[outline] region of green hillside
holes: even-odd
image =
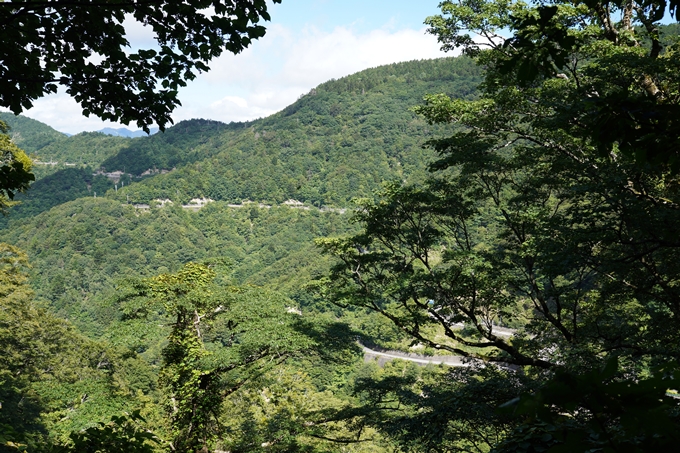
[[[301,290],[306,276],[327,270],[327,258],[322,258],[311,242],[314,238],[349,231],[348,215],[308,207],[328,205],[349,206],[352,197],[370,195],[384,180],[424,178],[431,151],[423,149],[423,143],[437,131],[409,110],[428,92],[442,92],[473,99],[481,71],[467,58],[405,62],[372,69],[321,85],[276,115],[249,123],[226,124],[204,120],[183,121],[163,133],[134,140],[95,133],[84,133],[49,143],[37,150],[40,159],[76,164],[38,179],[29,192],[16,198],[23,202],[1,221],[6,228],[0,238],[27,250],[33,266],[36,293],[60,314],[81,322],[88,332],[95,332],[103,316],[90,301],[94,298],[106,299],[120,278],[174,271],[188,261],[223,255],[233,262],[232,275],[236,282],[269,286],[301,300],[307,297]],[[197,196],[217,200],[196,213],[179,207]],[[97,166],[103,171],[125,171],[115,192],[112,179],[92,173]],[[154,199],[173,199],[174,205],[145,210],[131,206],[143,203],[155,205]],[[268,203],[274,207],[257,207],[256,203],[239,208],[226,205],[244,200]],[[306,203],[308,209],[294,209],[281,204],[290,198]],[[36,121],[16,122],[15,132],[23,135],[26,123],[37,130]]]
[[[32,192],[18,197],[25,205],[10,212],[9,220],[32,216],[60,203],[88,195],[94,196],[94,189],[85,192],[83,188],[92,186],[92,173],[97,169],[126,172],[125,179],[139,182],[107,195],[125,203],[148,203],[155,199],[171,199],[178,203],[187,203],[190,199],[202,197],[231,202],[251,200],[278,204],[291,198],[312,205],[347,206],[353,197],[369,196],[384,180],[422,178],[432,152],[421,147],[428,138],[441,131],[442,127],[429,126],[409,109],[420,103],[425,93],[440,92],[463,98],[474,98],[481,75],[480,70],[467,58],[450,58],[399,63],[372,69],[322,84],[282,111],[270,117],[248,123],[225,124],[206,120],[183,121],[163,133],[136,139],[106,136],[98,133],[84,133],[45,145],[36,151],[40,161],[59,163],[55,165],[38,165],[35,170],[39,180],[51,174],[51,178],[36,184]],[[16,124],[15,133],[25,134],[21,124]],[[80,177],[74,177],[73,166],[81,169]]]
[[[94,175],[91,167],[66,168],[44,176],[33,183],[30,190],[25,193],[21,193],[15,198],[22,202],[13,208],[7,215],[0,218],[0,226],[6,227],[9,221],[16,219],[30,218],[55,206],[83,197],[92,197],[97,194],[102,195],[108,190],[115,187],[113,181],[102,175]]]
[[[2,204],[9,213],[0,219],[0,453],[168,453],[303,453],[472,452],[487,453],[672,451],[680,432],[680,139],[680,25],[660,26],[667,3],[606,2],[602,5],[559,1],[549,3],[442,2],[442,14],[424,21],[443,48],[475,56],[406,62],[373,68],[317,86],[278,113],[253,121],[229,124],[203,119],[182,121],[162,133],[133,139],[88,132],[68,137],[39,122],[2,113],[15,142],[34,157],[35,182],[14,198],[13,187],[27,188],[29,160],[11,141],[4,124],[0,136],[4,151]],[[170,35],[157,60],[164,65],[174,42]],[[487,50],[463,32],[489,38]],[[495,27],[511,38],[498,42]],[[156,51],[138,55],[141,63]]]
[[[98,132],[84,132],[79,134],[66,138],[57,142],[53,142],[37,150],[34,153],[39,161],[46,163],[53,162],[56,169],[75,166],[81,167],[85,166],[96,168],[100,166],[103,161],[119,152],[129,144],[130,140],[123,137],[118,137],[106,135]]]
[[[53,442],[64,442],[69,431],[82,429],[88,421],[104,421],[123,410],[143,409],[153,432],[168,435],[158,381],[171,313],[154,311],[146,321],[132,318],[123,296],[143,278],[182,271],[189,262],[226,261],[215,281],[215,295],[235,291],[243,319],[256,324],[257,338],[240,338],[247,353],[254,343],[268,345],[280,333],[287,349],[307,347],[307,354],[269,371],[259,373],[251,385],[265,386],[289,402],[274,408],[246,390],[237,399],[225,401],[225,425],[234,431],[223,441],[235,449],[255,435],[260,445],[278,429],[301,432],[311,428],[319,437],[307,437],[308,451],[382,451],[380,435],[370,428],[371,443],[347,448],[320,440],[329,428],[337,437],[352,436],[352,425],[341,422],[315,429],[288,415],[289,410],[306,413],[355,404],[349,382],[362,366],[362,356],[355,343],[357,333],[337,322],[336,315],[307,288],[309,282],[328,273],[333,260],[314,245],[314,238],[357,233],[357,225],[350,223],[353,196],[368,196],[385,181],[423,179],[433,152],[422,147],[426,141],[446,128],[429,126],[410,110],[428,92],[444,92],[457,97],[473,99],[482,74],[470,60],[462,58],[402,63],[376,68],[321,85],[281,112],[255,122],[226,124],[205,120],[184,121],[155,136],[129,139],[89,132],[38,143],[30,150],[41,161],[59,164],[37,166],[37,181],[2,221],[0,240],[17,246],[28,254],[31,303],[51,316],[17,313],[18,326],[41,316],[41,329],[50,329],[57,315],[70,330],[93,341],[90,354],[107,357],[79,365],[77,377],[60,378],[41,388],[42,381],[18,383],[16,388],[31,390],[36,406],[31,414],[43,424],[27,428],[36,446],[45,440],[42,433],[49,433]],[[396,344],[402,337],[392,328],[367,314],[353,313],[346,320],[380,344]],[[59,352],[53,359],[74,362],[79,350],[66,344],[57,349],[54,339],[38,339]],[[269,411],[270,417],[294,425],[282,428],[264,422],[253,425],[251,411]],[[215,199],[199,209],[181,206],[197,196]],[[207,346],[234,359],[232,350],[209,339]],[[32,122],[16,121],[14,133],[27,137],[24,126],[38,127]],[[304,317],[290,321],[290,309],[302,308]],[[271,315],[276,320],[274,333],[267,319]],[[292,198],[305,205],[283,203]],[[59,419],[67,412],[68,424]],[[219,327],[228,332],[232,323]],[[157,199],[172,200],[163,205]]]
[[[11,129],[10,134],[14,142],[28,153],[32,154],[41,149],[53,143],[60,142],[68,138],[67,135],[57,131],[47,125],[36,120],[19,115],[17,116],[8,112],[0,112],[0,120],[4,121]]]
[[[87,197],[61,205],[21,223],[12,222],[0,237],[0,241],[14,244],[27,252],[33,266],[32,281],[38,296],[42,298],[59,314],[77,322],[90,334],[96,336],[101,327],[112,320],[103,318],[114,315],[98,304],[115,292],[115,283],[126,277],[149,276],[179,269],[184,263],[215,257],[224,257],[232,263],[232,277],[236,283],[251,283],[281,290],[293,297],[300,297],[301,283],[313,273],[325,271],[327,261],[313,245],[313,239],[322,236],[340,234],[350,230],[346,215],[285,207],[261,208],[256,207],[230,208],[221,202],[211,203],[197,213],[177,207],[169,207],[140,210],[111,199]]]
[[[217,121],[195,119],[197,120],[182,121],[162,133],[158,133],[151,136],[128,141],[126,146],[118,153],[101,162],[101,167],[107,171],[122,171],[138,177],[148,170],[155,170],[168,169],[211,157],[209,151],[215,148],[215,143],[222,132],[228,130],[237,130],[242,129],[241,124],[236,123],[228,125]]]
[[[116,154],[129,143],[129,139],[121,137],[114,137],[95,132],[84,132],[70,137],[38,121],[20,115],[16,116],[10,113],[0,112],[0,119],[6,122],[10,127],[10,135],[15,143],[27,152],[35,161],[33,170],[37,181],[61,170],[69,170],[75,168],[98,168],[102,161]],[[48,193],[40,188],[36,188],[35,192]]]
[[[292,198],[316,206],[329,205],[346,206],[351,198],[370,195],[383,181],[423,176],[431,151],[422,149],[423,143],[443,128],[429,126],[409,109],[419,104],[426,93],[441,92],[457,97],[473,98],[480,79],[480,70],[468,59],[460,58],[399,63],[369,70],[321,85],[281,112],[264,119],[245,124],[235,124],[194,149],[184,149],[189,162],[198,154],[203,158],[163,176],[152,178],[118,192],[118,199],[145,203],[155,198],[167,198],[182,202],[198,196],[234,202],[245,199],[278,203]],[[134,160],[134,156],[120,161],[122,154],[104,163],[108,170],[120,170]],[[149,168],[152,162],[143,157],[143,163],[132,166],[137,172]]]

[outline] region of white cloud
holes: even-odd
[[[307,85],[315,85],[331,78],[338,78],[367,68],[395,62],[417,59],[434,58],[442,56],[434,37],[425,35],[423,30],[402,30],[391,32],[384,29],[375,30],[365,34],[355,34],[350,28],[338,27],[331,33],[324,33],[314,29],[305,30],[295,44],[283,68],[282,75],[287,83],[301,82]],[[294,49],[305,49],[298,52]]]
[[[338,27],[330,32],[323,32],[311,26],[296,32],[284,27],[272,25],[265,38],[240,55],[223,55],[211,64],[211,71],[198,77],[189,89],[194,96],[187,96],[183,106],[176,111],[174,117],[178,120],[199,117],[207,117],[227,122],[249,120],[275,113],[295,101],[300,95],[308,92],[312,88],[332,78],[339,78],[372,67],[402,61],[443,57],[435,37],[425,34],[424,30],[407,29],[391,31],[387,27],[365,33],[358,33],[347,27]],[[200,92],[221,96],[219,100],[204,106],[200,98]],[[240,100],[235,106],[235,96]]]
[[[126,38],[130,44],[130,48],[134,50],[142,48],[146,49],[155,48],[159,48],[155,40],[155,36],[153,29],[150,25],[146,25],[138,21],[130,14],[126,14],[122,24],[125,29],[126,34]]]
[[[394,30],[392,25],[366,32],[358,32],[351,27],[341,26],[325,32],[310,25],[298,31],[280,25],[270,24],[266,36],[238,55],[225,54],[212,62],[210,72],[202,74],[180,91],[182,104],[173,115],[175,121],[192,118],[208,118],[226,122],[251,120],[278,112],[314,87],[332,78],[339,78],[367,68],[407,60],[444,57],[434,36],[424,34],[425,30],[406,29]],[[94,117],[86,118],[81,115],[82,110],[77,103],[63,93],[38,100],[27,115],[64,132],[74,133],[84,130],[96,130],[106,127],[121,127],[112,123],[104,123]],[[148,31],[139,26],[131,28],[136,43],[148,41]]]
[[[66,93],[61,92],[37,100],[29,111],[25,112],[24,115],[47,124],[59,131],[74,134],[83,131],[99,130],[105,127],[123,127],[119,124],[101,120],[93,115],[86,117],[82,115],[82,107]]]

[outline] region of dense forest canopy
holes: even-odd
[[[32,424],[20,427],[5,419],[6,438],[29,446],[30,451],[57,444],[73,449],[84,443],[124,441],[104,437],[95,424],[106,423],[129,444],[154,445],[154,440],[138,436],[141,425],[154,430],[163,446],[175,435],[162,396],[174,391],[157,380],[163,365],[163,348],[170,332],[163,328],[168,313],[129,316],[119,295],[158,274],[179,275],[188,262],[206,263],[220,257],[227,261],[214,282],[216,293],[236,291],[246,314],[255,304],[272,307],[272,316],[301,310],[305,319],[296,321],[308,338],[296,340],[302,348],[282,355],[286,362],[263,374],[219,404],[224,413],[210,422],[215,431],[205,439],[249,450],[287,432],[277,448],[284,452],[299,447],[333,452],[350,442],[352,451],[379,451],[387,441],[371,427],[362,428],[364,438],[356,444],[355,417],[332,414],[359,404],[349,385],[362,361],[353,342],[358,327],[375,333],[377,343],[402,348],[404,337],[372,316],[358,313],[338,324],[338,311],[314,297],[305,284],[329,271],[330,262],[312,242],[317,237],[344,235],[356,229],[349,221],[354,195],[368,195],[385,180],[423,178],[429,153],[420,144],[440,128],[428,126],[409,109],[432,90],[474,100],[482,72],[468,59],[445,59],[433,61],[417,61],[376,68],[319,86],[279,115],[249,123],[224,124],[205,120],[184,121],[161,134],[134,140],[85,132],[68,138],[37,122],[4,114],[13,128],[9,133],[35,157],[37,181],[5,218],[2,239],[25,249],[32,266],[23,270],[31,279],[30,306],[68,319],[67,325],[108,350],[108,361],[116,371],[114,387],[103,387],[104,381],[95,380],[87,394],[106,396],[110,390],[121,398],[104,402],[91,396],[80,402],[79,381],[54,383],[71,390],[45,391],[40,374],[10,387],[16,396],[30,397]],[[300,193],[308,189],[325,195],[334,186],[335,207],[323,207],[331,197],[311,199]],[[288,179],[300,180],[301,187],[284,190],[258,186]],[[206,195],[215,200],[198,210],[183,208],[183,204]],[[361,189],[343,177],[349,172],[364,181]],[[290,406],[270,404],[271,394],[290,402]],[[219,388],[236,382],[219,373]],[[237,193],[220,196],[213,184]],[[57,422],[64,410],[73,423]],[[88,412],[91,403],[99,408],[98,416]],[[335,174],[336,186],[329,185],[327,175]],[[291,197],[304,204],[283,204]],[[263,315],[261,323],[278,324]],[[268,400],[257,392],[264,385]],[[120,171],[117,179],[105,176]],[[172,203],[155,201],[167,197]]]
[[[678,104],[677,27],[660,27],[666,2],[567,2],[539,3],[443,1],[441,14],[426,21],[445,48],[461,48],[487,67],[479,100],[456,100],[442,94],[430,95],[418,110],[431,122],[459,125],[454,135],[428,141],[440,156],[430,165],[431,177],[424,183],[387,185],[378,200],[365,200],[356,217],[364,228],[352,238],[319,240],[320,245],[341,260],[321,291],[340,303],[377,312],[419,342],[478,360],[473,363],[501,363],[498,373],[523,372],[511,401],[502,389],[513,378],[487,379],[483,370],[469,372],[486,381],[498,408],[506,402],[506,418],[490,415],[476,419],[478,432],[459,426],[466,418],[445,418],[435,421],[443,434],[434,440],[401,416],[374,415],[373,426],[394,425],[387,430],[440,452],[463,447],[509,451],[642,451],[668,448],[677,441],[677,402],[665,392],[677,386],[678,372],[678,208]],[[442,387],[434,387],[419,400],[395,393],[395,399],[431,410],[427,398],[441,397]],[[446,392],[449,398],[475,395],[480,390],[472,383]],[[476,334],[472,340],[455,326],[460,322]],[[511,338],[502,335],[501,323],[516,329]],[[512,31],[510,39],[499,38],[503,28]]]
[[[12,130],[2,134],[8,165],[6,208],[16,196],[0,232],[0,451],[480,452],[668,451],[679,440],[678,24],[659,25],[665,11],[676,13],[676,2],[559,2],[526,4],[501,0],[441,2],[441,15],[426,19],[430,32],[449,50],[459,48],[467,55],[457,58],[390,64],[322,84],[281,112],[253,122],[225,124],[208,120],[186,120],[158,135],[129,140],[90,132],[67,138],[36,121],[2,114]],[[455,356],[454,366],[417,366],[429,357]],[[363,359],[386,349],[404,359],[386,363]]]

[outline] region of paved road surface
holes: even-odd
[[[400,359],[410,361],[421,365],[434,364],[443,364],[456,367],[466,367],[470,366],[470,363],[464,363],[462,356],[426,356],[418,354],[409,353],[405,353],[397,351],[388,351],[384,352],[378,351],[362,346],[364,353],[364,361],[368,362],[377,359],[379,365],[382,366],[388,361],[395,359]]]
[[[443,364],[455,367],[469,367],[471,363],[463,361],[463,356],[428,356],[412,353],[406,353],[398,351],[377,351],[362,345],[364,353],[364,361],[368,362],[376,359],[381,367],[388,361],[395,359],[400,359],[410,361],[421,365],[434,364]],[[516,331],[512,329],[494,326],[493,331],[494,334],[501,337],[511,337]],[[461,322],[453,325],[461,328],[465,327]]]

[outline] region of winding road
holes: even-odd
[[[455,367],[469,367],[471,363],[465,363],[462,356],[426,356],[418,354],[406,353],[395,351],[382,352],[371,349],[365,346],[362,346],[364,354],[364,361],[367,362],[377,360],[379,366],[383,367],[386,362],[394,359],[398,359],[410,361],[422,365],[433,364],[437,365],[442,364]]]
[[[410,361],[422,365],[434,364],[437,365],[442,364],[454,367],[467,367],[471,366],[470,360],[464,361],[465,358],[461,356],[429,356],[413,353],[407,353],[399,351],[377,351],[360,344],[364,353],[364,361],[368,362],[376,360],[381,368],[387,362],[394,359],[398,359]],[[493,326],[493,333],[500,337],[510,337],[516,333],[514,329]],[[453,325],[462,329],[464,326],[461,322]]]

